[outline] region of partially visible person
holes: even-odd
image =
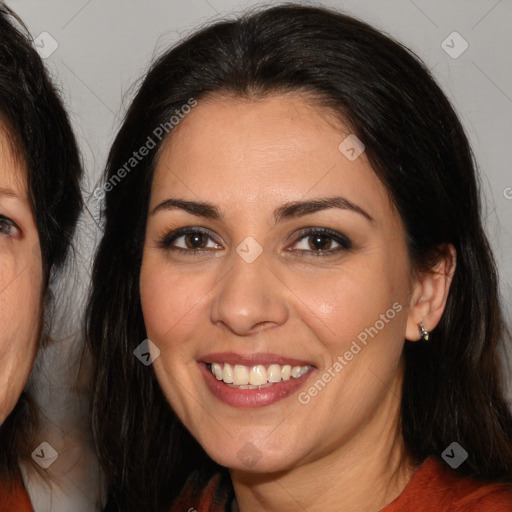
[[[20,19],[3,2],[0,6],[0,511],[30,511],[32,507],[21,476],[20,462],[31,464],[32,435],[37,424],[37,409],[25,389],[39,347],[45,342],[45,308],[51,300],[51,285],[59,270],[64,268],[77,221],[82,208],[80,185],[82,170],[76,141],[61,99],[50,79],[41,58],[34,48],[29,34]]]

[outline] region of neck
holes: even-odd
[[[401,379],[397,379],[376,412],[365,425],[361,425],[356,434],[346,443],[313,460],[282,472],[269,474],[252,474],[248,472],[230,471],[238,506],[240,512],[251,512],[257,510],[264,510],[270,512],[294,509],[299,510],[330,512],[377,512],[390,503],[401,493],[416,470],[406,452],[400,430],[400,401],[397,397],[401,396]]]

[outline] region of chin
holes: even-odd
[[[227,450],[218,444],[215,447],[211,446],[202,446],[205,450],[214,461],[230,470],[260,474],[266,474],[281,471],[286,471],[296,464],[295,458],[296,454],[292,446],[288,449],[282,445],[278,452],[273,451],[264,443],[260,443],[256,440],[250,441],[250,439],[237,441],[230,439]]]

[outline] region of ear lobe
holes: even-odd
[[[421,273],[415,282],[413,292],[411,296],[410,306],[406,329],[405,338],[411,341],[417,341],[421,339],[421,331],[418,324],[422,323],[425,329],[430,332],[436,327],[440,320],[444,311],[450,287],[456,267],[456,251],[452,244],[444,244],[439,247],[442,254],[435,266],[431,271]]]

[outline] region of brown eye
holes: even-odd
[[[208,242],[208,237],[202,233],[190,233],[184,236],[184,240],[187,248],[192,249],[200,249],[205,248]]]
[[[211,250],[217,250],[222,249],[221,245],[215,241],[216,237],[208,230],[204,230],[204,228],[182,228],[169,233],[160,240],[158,244],[160,248],[166,250],[188,252],[192,254],[196,252]]]
[[[318,235],[309,236],[308,239],[309,247],[313,250],[329,250],[332,245],[332,238],[326,235],[316,234]]]
[[[341,233],[325,228],[309,228],[301,232],[293,245],[287,250],[297,251],[298,253],[316,255],[329,255],[352,249],[352,244],[351,240]]]

